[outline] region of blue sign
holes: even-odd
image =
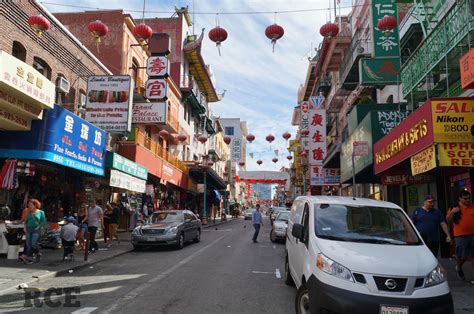
[[[61,165],[97,175],[104,176],[104,166],[106,147],[107,133],[67,110],[55,104],[54,109],[44,111],[43,119],[38,121],[33,121],[31,131],[6,131],[0,132],[0,157],[8,158],[41,159],[50,161]]]

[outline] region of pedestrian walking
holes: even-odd
[[[104,243],[107,243],[110,238],[109,230],[110,216],[111,214],[112,216],[113,209],[111,205],[110,204],[106,204],[105,210],[103,216],[103,225],[104,223],[103,231]]]
[[[258,204],[257,203],[255,211],[252,214],[252,220],[255,231],[252,241],[255,243],[259,242],[257,240],[257,239],[260,229],[261,226],[263,226],[263,222],[262,217],[260,210],[260,205]]]
[[[92,201],[88,211],[88,220],[89,242],[89,253],[95,253],[98,249],[98,245],[95,239],[96,235],[99,225],[104,229],[103,218],[103,213],[102,208],[98,206],[96,200]]]
[[[32,199],[28,201],[28,205],[29,211],[24,222],[26,237],[27,255],[27,259],[26,263],[32,264],[34,259],[37,263],[39,261],[41,254],[39,251],[39,242],[42,230],[44,227],[46,221],[44,212],[40,209],[42,204],[36,199]]]
[[[62,227],[60,232],[62,245],[64,249],[63,257],[63,261],[69,260],[73,260],[74,248],[79,228],[78,226],[74,225],[75,219],[71,216],[66,218],[67,224]]]
[[[425,195],[423,206],[419,208],[415,208],[412,214],[412,220],[427,246],[436,258],[438,255],[440,243],[440,234],[439,227],[441,227],[446,236],[446,242],[451,242],[451,238],[449,232],[448,227],[441,211],[434,207],[434,198],[430,195]]]
[[[471,194],[467,191],[462,191],[458,198],[458,205],[448,211],[447,218],[448,222],[452,222],[456,246],[456,255],[457,259],[456,270],[458,276],[461,280],[465,280],[465,276],[462,268],[467,259],[474,259],[474,206],[471,202]]]
[[[109,239],[108,246],[110,249],[113,240],[114,238],[117,240],[117,244],[120,244],[120,240],[117,233],[120,216],[120,209],[116,203],[111,204],[112,208],[112,212],[109,217]]]
[[[81,250],[85,250],[85,235],[87,234],[88,230],[88,223],[87,225],[88,215],[87,206],[86,204],[82,204],[79,209],[77,213],[77,222],[78,230],[77,239],[79,243],[79,249]]]

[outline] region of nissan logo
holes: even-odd
[[[385,286],[390,290],[394,290],[397,286],[397,284],[395,280],[391,279],[387,279],[385,282]]]

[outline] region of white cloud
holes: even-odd
[[[206,28],[206,40],[203,46],[203,57],[212,67],[217,80],[217,87],[219,92],[226,90],[225,98],[220,102],[212,105],[215,114],[222,117],[239,117],[248,123],[249,131],[256,136],[256,140],[247,146],[248,153],[254,153],[256,159],[247,163],[247,170],[277,170],[283,165],[287,166],[285,143],[281,136],[286,130],[295,135],[295,128],[291,126],[291,115],[297,100],[297,90],[306,77],[309,56],[315,56],[315,49],[322,40],[318,29],[328,20],[329,14],[327,9],[331,0],[195,0],[196,12],[242,12],[299,10],[314,9],[326,9],[322,11],[276,14],[276,22],[284,28],[285,34],[277,43],[273,54],[270,41],[265,35],[265,28],[274,22],[274,14],[219,14],[220,26],[226,29],[229,35],[227,40],[222,43],[220,57],[214,43],[207,38],[207,32],[216,25],[216,14],[195,15],[195,30],[198,34],[202,28]],[[142,0],[116,0],[99,3],[94,0],[82,0],[79,5],[105,8],[142,10]],[[146,4],[147,11],[173,11],[175,7],[189,6],[192,13],[192,1],[148,0]],[[53,11],[75,11],[84,9],[45,5]],[[271,162],[273,149],[280,149],[279,161],[276,165]],[[273,134],[277,139],[270,145],[264,138],[269,134]],[[165,17],[171,14],[146,13],[146,17]],[[77,1],[64,0],[60,3],[76,5]],[[259,157],[265,162],[259,167],[255,162]],[[139,20],[143,14],[133,12],[132,15]],[[343,0],[342,6],[349,6],[351,1]]]

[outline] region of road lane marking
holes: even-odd
[[[281,279],[281,276],[279,268],[278,270],[277,268],[275,272],[276,278]]]
[[[217,231],[222,232],[230,232],[234,229],[220,229],[214,230],[206,229],[202,231],[205,232],[213,232]]]
[[[158,281],[163,279],[167,276],[173,272],[186,264],[192,260],[206,250],[224,238],[225,236],[220,237],[204,247],[190,255],[189,256],[165,271],[159,274],[145,283],[141,284],[136,288],[132,290],[120,299],[116,301],[101,312],[104,313],[115,313],[125,304],[139,296],[142,295],[142,292],[147,290],[152,287],[152,284]]]
[[[252,271],[252,273],[257,274],[276,274],[273,272],[259,271]]]
[[[97,309],[99,308],[97,307],[87,307],[71,312],[71,314],[86,314],[91,313]]]

